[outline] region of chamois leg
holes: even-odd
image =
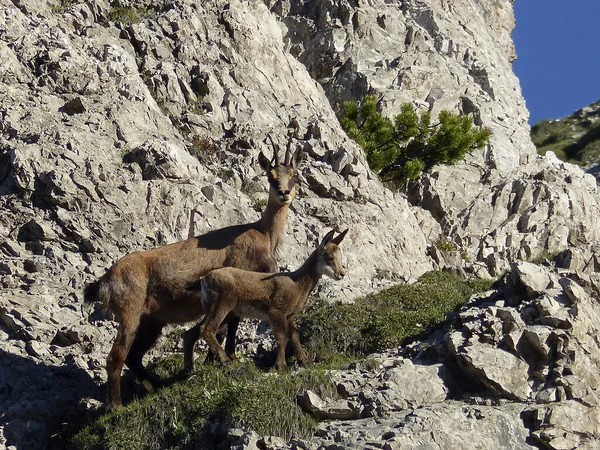
[[[228,315],[216,333],[216,338],[221,348],[226,337],[225,351],[231,361],[237,360],[237,356],[235,354],[236,334],[240,319],[239,317],[234,317],[230,319]],[[205,364],[215,362],[218,355],[209,349],[204,362]]]
[[[240,319],[234,316],[231,320],[226,319],[217,332],[216,337],[220,347],[225,339],[225,335],[223,329],[227,324],[227,339],[225,349],[228,356],[232,361],[238,358],[235,355],[236,334]],[[201,323],[199,323],[184,332],[184,371],[191,372],[194,368],[194,349],[201,333]],[[213,362],[217,360],[217,355],[213,352],[209,350],[204,363]]]
[[[234,316],[228,316],[225,320],[227,323],[227,338],[225,346],[225,351],[228,356],[231,360],[236,360],[237,358],[235,354],[236,340],[236,335],[237,331],[240,321],[240,317]],[[221,337],[221,343],[223,338]]]
[[[146,316],[141,319],[135,338],[127,355],[125,363],[133,373],[142,383],[148,391],[153,391],[160,387],[160,383],[158,379],[147,371],[142,362],[144,355],[155,343],[159,337],[165,324],[161,322]]]
[[[108,377],[107,384],[107,408],[112,409],[122,405],[121,394],[121,375],[123,366],[130,348],[134,340],[136,331],[139,321],[139,316],[132,320],[123,320],[120,324],[115,340],[107,358],[106,368]]]
[[[201,328],[201,334],[208,344],[209,351],[217,355],[222,365],[229,365],[231,361],[221,346],[216,335],[224,320],[229,313],[229,311],[222,309],[214,305]],[[223,297],[222,302],[227,303]]]
[[[200,336],[201,326],[200,322],[184,332],[183,341],[184,363],[184,369],[187,373],[193,371],[194,367],[194,349],[197,342]]]
[[[290,335],[290,339],[294,347],[295,352],[298,359],[303,366],[311,365],[312,363],[311,359],[308,356],[303,348],[300,343],[298,329],[294,319],[288,319],[288,328]]]
[[[270,313],[269,318],[273,331],[275,340],[277,345],[277,357],[275,367],[278,371],[283,371],[286,367],[285,350],[288,339],[288,322],[284,314],[274,311]]]

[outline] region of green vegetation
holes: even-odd
[[[203,365],[190,379],[163,389],[159,392],[134,401],[125,407],[104,415],[76,435],[72,441],[73,447],[79,449],[153,449],[182,448],[190,445],[194,448],[215,448],[208,427],[215,422],[252,429],[263,435],[276,435],[288,438],[293,436],[306,437],[313,432],[316,421],[300,409],[296,402],[297,395],[307,389],[330,396],[334,395],[334,388],[326,372],[320,368],[280,374],[262,372],[250,361],[236,363],[226,369],[212,365]],[[182,366],[182,358],[178,356],[162,359],[154,369],[160,376],[173,376]]]
[[[153,14],[154,10],[149,9],[140,7],[122,6],[118,6],[111,8],[107,15],[108,20],[112,22],[124,24],[131,23],[138,23],[147,17]]]
[[[459,115],[446,110],[441,111],[438,117],[438,123],[432,125],[430,112],[425,111],[417,112],[411,103],[402,103],[400,113],[392,120],[385,118],[377,109],[378,99],[373,95],[367,95],[360,106],[355,102],[345,102],[341,123],[348,135],[364,149],[369,165],[373,171],[379,174],[383,181],[398,184],[417,177],[423,172],[438,164],[452,164],[464,159],[466,154],[487,144],[491,136],[491,129],[474,127],[472,117],[468,115]]]
[[[410,285],[399,285],[360,299],[351,304],[337,303],[329,304],[324,301],[317,301],[302,315],[299,325],[302,342],[310,356],[316,356],[321,360],[327,361],[332,359],[360,357],[398,345],[405,339],[443,321],[447,313],[457,308],[473,293],[491,288],[492,280],[467,281],[459,276],[446,272],[429,272],[421,277],[418,283]]]
[[[452,242],[444,238],[439,238],[435,243],[436,247],[440,250],[444,252],[449,252],[457,250],[457,249],[456,245]]]
[[[543,264],[547,264],[552,261],[556,260],[559,255],[563,252],[563,250],[559,250],[544,250],[539,253],[528,258],[528,261],[538,265]]]
[[[51,11],[56,14],[60,14],[66,11],[74,5],[82,2],[79,0],[58,0],[58,2],[50,5]]]
[[[548,151],[553,151],[561,160],[584,165],[596,162],[600,157],[600,119],[599,115],[581,116],[574,114],[558,120],[542,120],[533,125],[531,129],[531,138],[537,149],[538,153],[543,155]],[[590,105],[590,109],[599,109],[600,101]]]
[[[280,374],[262,371],[251,361],[236,362],[227,368],[211,365],[201,365],[188,380],[174,384],[146,397],[132,401],[125,407],[104,415],[78,433],[72,440],[72,447],[78,449],[142,449],[215,448],[210,426],[216,423],[253,430],[263,435],[277,435],[285,438],[309,436],[315,431],[316,419],[303,412],[297,403],[298,394],[310,389],[325,397],[335,397],[335,388],[331,382],[327,369],[339,368],[359,359],[362,367],[372,367],[377,362],[367,356],[371,353],[395,346],[408,337],[443,321],[447,313],[457,308],[473,293],[489,289],[492,280],[467,281],[457,275],[445,272],[429,272],[413,285],[400,285],[360,299],[353,304],[329,303],[317,299],[300,318],[301,339],[309,355],[319,357],[315,367]],[[163,379],[175,379],[183,364],[181,354],[160,359],[152,370]]]

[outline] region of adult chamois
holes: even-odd
[[[253,223],[231,226],[158,248],[130,253],[120,259],[98,280],[88,285],[85,290],[85,301],[100,300],[119,324],[117,334],[107,360],[107,406],[111,409],[121,405],[121,376],[123,364],[127,365],[137,378],[150,390],[156,389],[161,384],[143,367],[142,357],[156,341],[166,323],[182,323],[199,320],[204,313],[199,292],[187,288],[203,275],[216,268],[230,266],[262,272],[276,271],[275,252],[284,230],[289,207],[296,194],[296,185],[298,181],[298,167],[303,157],[302,149],[298,149],[291,157],[290,147],[295,134],[290,132],[283,164],[279,160],[279,148],[274,144],[273,165],[261,151],[258,157],[260,166],[266,173],[270,187],[268,204],[260,219]],[[184,365],[187,370],[193,369],[193,351],[200,331],[197,325],[184,334]],[[234,320],[228,327],[227,349],[230,355],[234,353],[235,335],[238,322]]]
[[[211,351],[217,354],[222,365],[230,364],[230,359],[217,340],[216,333],[221,324],[227,317],[268,319],[272,327],[277,346],[277,357],[275,366],[277,370],[282,370],[286,367],[285,348],[289,338],[292,343],[299,361],[304,365],[311,364],[310,360],[300,343],[295,317],[305,307],[309,295],[324,274],[337,280],[344,278],[345,270],[339,245],[348,231],[347,229],[335,238],[333,229],[326,235],[316,249],[297,271],[286,273],[272,273],[268,274],[227,267],[214,270],[203,277],[200,283],[201,296],[203,309],[207,312],[204,319],[201,332]]]

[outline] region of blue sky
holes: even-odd
[[[568,115],[576,110],[600,99],[600,0],[579,0],[572,2],[553,0],[516,0],[514,5],[516,24],[513,34],[518,58],[513,65],[515,74],[519,77],[522,90],[530,115],[530,125],[542,119],[555,119]]]

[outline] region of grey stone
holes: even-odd
[[[317,394],[310,390],[308,390],[299,396],[299,401],[303,408],[314,416],[320,419],[336,419],[340,420],[357,418],[361,415],[359,409],[349,401],[323,401]]]
[[[471,346],[467,346],[459,353],[460,363],[467,374],[475,378],[496,393],[524,401],[531,395],[531,389],[528,382],[528,365],[523,361],[517,357],[507,352],[500,349],[485,345],[475,345]]]
[[[365,2],[235,1],[177,2],[136,24],[118,25],[105,20],[112,6],[107,2],[77,3],[59,12],[48,2],[23,0],[0,7],[0,87],[3,119],[0,146],[0,349],[11,364],[0,364],[0,377],[7,386],[0,398],[8,413],[0,428],[0,447],[43,448],[60,426],[55,418],[93,417],[96,406],[80,404],[79,399],[104,396],[96,384],[106,380],[105,361],[116,332],[115,324],[82,308],[82,287],[127,253],[186,239],[193,210],[196,234],[258,219],[267,185],[256,161],[259,151],[272,156],[266,133],[284,148],[289,124],[299,123],[297,145],[305,149],[300,196],[293,202],[277,266],[295,269],[327,228],[350,229],[344,247],[348,274],[343,283],[322,282],[316,295],[348,301],[400,281],[411,282],[433,267],[492,277],[509,271],[508,282],[496,292],[472,298],[454,318],[451,332],[443,328],[424,340],[374,356],[378,367],[357,366],[335,375],[343,400],[321,399],[320,414],[329,415],[315,437],[294,442],[260,437],[244,429],[230,436],[239,446],[285,448],[529,448],[532,437],[548,448],[598,447],[597,415],[600,354],[597,343],[600,312],[593,293],[600,285],[600,214],[595,177],[559,160],[550,152],[538,158],[529,137],[527,111],[511,66],[515,56],[511,35],[514,22],[511,2],[495,4],[457,0],[406,2]],[[407,101],[436,115],[443,109],[471,114],[476,124],[490,127],[495,132],[488,146],[457,165],[436,167],[400,192],[388,190],[368,168],[363,151],[344,134],[336,116],[345,100],[360,100],[368,91],[380,96],[382,112],[390,118]],[[272,338],[251,324],[242,326],[240,352],[251,354],[272,348]],[[435,244],[442,236],[458,246],[450,255],[438,251]],[[44,395],[51,383],[54,395]],[[579,112],[588,119],[594,111]]]

